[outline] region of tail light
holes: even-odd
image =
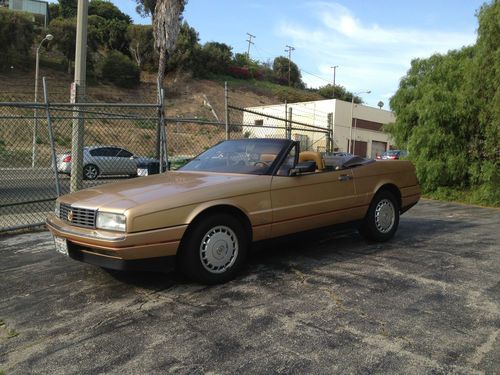
[[[71,155],[66,156],[63,160],[63,162],[67,162],[65,163],[70,162],[71,162]]]
[[[392,160],[396,159],[396,156],[392,155],[393,156],[388,156],[389,159],[394,159]]]

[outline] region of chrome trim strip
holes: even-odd
[[[101,235],[99,235],[99,237],[86,234],[76,231],[65,229],[64,229],[60,226],[52,222],[47,219],[46,221],[46,225],[51,227],[63,233],[74,235],[85,238],[101,240],[107,241],[114,242],[124,241],[126,238],[125,236],[119,237],[109,237]]]

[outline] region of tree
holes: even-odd
[[[76,19],[69,19],[57,18],[50,23],[49,28],[50,33],[55,36],[53,41],[56,45],[59,51],[65,56],[68,66],[68,73],[71,74],[71,63],[74,59],[75,55],[76,25]]]
[[[384,104],[384,102],[383,101],[379,101],[377,104],[377,105],[381,110],[383,108]]]
[[[127,38],[129,47],[129,51],[139,69],[141,70],[144,64],[153,62],[153,56],[154,48],[153,33],[152,26],[148,25],[129,25],[127,29]]]
[[[469,149],[469,141],[471,137],[469,124],[472,119],[469,116],[466,103],[467,94],[465,77],[469,70],[474,48],[468,47],[458,51],[452,51],[445,55],[434,55],[428,59],[416,59],[412,61],[411,68],[401,82],[398,90],[391,100],[391,107],[397,115],[396,123],[388,128],[393,136],[398,146],[407,148],[416,167],[420,181],[426,191],[433,191],[440,186],[463,187],[468,185]]]
[[[138,85],[140,81],[140,72],[135,63],[130,60],[127,56],[118,51],[109,51],[105,58],[101,61],[100,71],[101,77],[119,86],[127,88],[132,88]]]
[[[474,182],[481,184],[487,184],[492,187],[496,186],[497,198],[500,193],[500,156],[499,140],[500,136],[500,12],[500,1],[494,0],[490,4],[482,6],[477,14],[479,22],[478,37],[475,47],[475,53],[471,67],[471,71],[468,88],[470,92],[468,99],[469,108],[474,108],[474,117],[475,121],[470,124],[475,130],[470,155],[475,162],[471,169],[471,177]]]
[[[59,4],[53,3],[49,3],[49,9],[50,19],[54,19],[60,17],[60,8]]]
[[[158,72],[158,81],[162,84],[164,79],[166,67],[166,63],[169,55],[173,53],[180,27],[180,22],[182,18],[182,14],[185,6],[186,0],[158,0],[156,3],[153,18],[153,33],[155,41],[155,48],[159,55]]]
[[[209,42],[204,45],[202,49],[207,70],[210,72],[218,74],[225,72],[227,68],[230,64],[232,60],[232,48],[228,45],[223,43],[213,42]]]
[[[156,5],[156,0],[136,0],[137,5],[136,8],[137,13],[138,13],[143,17],[153,16]]]
[[[59,15],[64,18],[71,18],[76,17],[77,13],[77,0],[59,0]]]
[[[343,86],[335,85],[335,98],[341,100],[347,101],[351,102],[354,93],[347,91]],[[332,83],[318,88],[317,90],[318,94],[325,98],[329,99],[334,98],[334,92]],[[362,99],[358,96],[354,96],[354,102],[359,104],[363,103]]]
[[[31,53],[31,48],[33,44],[35,35],[34,27],[32,21],[26,14],[19,12],[13,12],[0,8],[0,44],[1,48],[0,59],[0,70],[4,69],[8,69],[12,66],[16,67],[25,67],[29,66],[32,60]]]
[[[126,22],[129,25],[132,21],[130,17],[124,13],[120,11],[120,9],[112,3],[108,1],[104,0],[91,0],[89,4],[88,12],[89,16],[92,15],[96,15],[101,17],[107,20],[114,20],[114,19]]]
[[[301,75],[300,71],[298,67],[294,62],[283,56],[279,56],[274,59],[273,66],[273,72],[276,80],[281,84],[288,84],[289,68],[290,66],[290,85],[294,87],[303,88],[305,86],[301,79]]]
[[[202,53],[201,45],[199,43],[199,36],[195,29],[191,27],[185,21],[181,27],[177,39],[175,51],[172,53],[168,62],[168,71],[180,70],[192,72],[195,77],[203,77],[207,72],[207,68]]]

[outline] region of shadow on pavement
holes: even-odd
[[[455,233],[477,225],[462,221],[454,221],[436,220],[424,218],[402,218],[395,238],[385,243],[368,243],[357,233],[356,228],[351,225],[342,225],[305,232],[256,243],[252,245],[248,257],[247,262],[238,278],[245,277],[253,274],[259,277],[260,272],[271,274],[289,270],[294,262],[301,262],[301,266],[307,269],[313,268],[318,261],[324,264],[334,264],[340,262],[347,261],[373,254],[410,247],[420,247],[419,243],[436,235]],[[111,276],[120,282],[152,290],[162,290],[178,285],[189,284],[189,282],[171,266],[164,272],[154,272],[148,271],[126,272],[106,270]]]

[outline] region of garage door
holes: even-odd
[[[387,143],[385,142],[376,141],[372,141],[371,154],[371,158],[374,159],[375,159],[377,155],[381,156],[387,149]]]
[[[354,144],[354,155],[357,155],[363,157],[367,157],[367,142],[359,141],[355,141]],[[349,139],[348,141],[348,150],[350,150]]]

